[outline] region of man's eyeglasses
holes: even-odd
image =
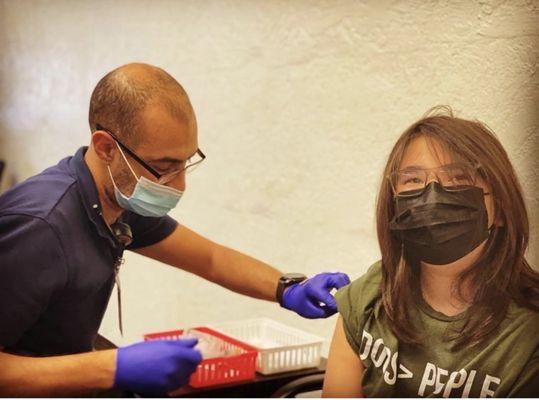
[[[388,177],[395,195],[404,196],[414,196],[421,193],[426,187],[431,173],[434,173],[437,180],[447,191],[459,191],[475,185],[480,164],[462,163],[455,163],[429,169],[409,168],[391,173]]]
[[[203,152],[199,149],[190,157],[186,160],[182,160],[179,168],[171,172],[163,174],[159,173],[145,162],[132,150],[120,141],[114,133],[106,128],[96,123],[96,129],[107,132],[118,144],[118,145],[136,161],[156,178],[159,184],[165,184],[173,180],[177,176],[184,171],[186,172],[190,172],[203,161],[206,157]]]

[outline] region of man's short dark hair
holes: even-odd
[[[195,116],[188,97],[182,86],[170,75],[160,68],[145,64],[129,64],[118,68],[108,73],[98,82],[91,96],[89,112],[89,124],[92,132],[96,130],[96,125],[99,124],[111,130],[121,138],[133,144],[138,142],[141,136],[140,114],[151,103],[156,103],[165,107],[174,116],[188,123]]]

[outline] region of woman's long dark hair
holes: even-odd
[[[525,258],[529,237],[529,223],[521,187],[507,154],[493,132],[484,123],[454,117],[449,107],[436,107],[423,118],[408,128],[400,137],[389,155],[377,201],[377,232],[382,258],[382,281],[381,286],[383,306],[395,335],[405,343],[418,344],[422,341],[416,327],[410,325],[410,312],[416,302],[414,292],[419,286],[419,263],[404,257],[400,239],[389,231],[389,223],[394,215],[394,200],[390,182],[386,177],[398,170],[407,145],[415,138],[421,136],[440,145],[456,158],[480,164],[479,174],[488,186],[494,202],[494,225],[481,255],[457,280],[455,290],[460,296],[464,281],[472,294],[464,323],[454,337],[456,346],[473,346],[480,343],[492,333],[504,318],[511,300],[520,306],[539,311],[539,274],[531,268]]]

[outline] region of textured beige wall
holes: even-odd
[[[327,270],[342,270],[357,278],[379,255],[375,238],[373,216],[375,195],[387,154],[400,132],[436,103],[450,104],[461,116],[482,119],[494,129],[512,158],[524,186],[534,233],[529,259],[538,266],[537,239],[538,220],[539,74],[539,1],[282,1],[12,1],[0,1],[0,155],[10,163],[8,173],[24,179],[88,143],[87,110],[90,93],[99,78],[112,68],[131,61],[145,61],[162,67],[178,78],[190,94],[198,116],[201,148],[209,155],[206,163],[188,178],[188,192],[173,216],[206,236],[269,262],[286,271],[301,271],[311,274]],[[183,273],[130,254],[122,273],[126,335],[122,342],[138,340],[143,332],[265,315],[329,338],[335,320],[307,321],[272,304],[242,297]],[[119,343],[116,322],[116,302],[114,296],[101,331]]]

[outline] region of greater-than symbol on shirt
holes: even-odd
[[[403,365],[399,363],[399,374],[396,376],[400,379],[414,378],[413,377],[413,373]]]

